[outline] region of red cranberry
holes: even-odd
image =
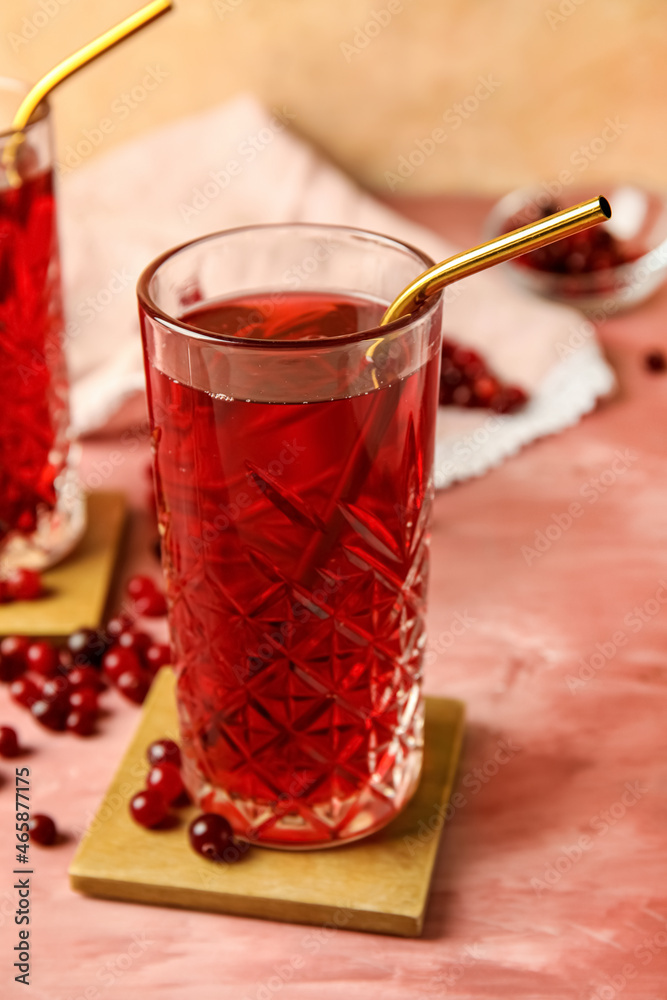
[[[152,643],[151,637],[146,633],[139,631],[127,630],[118,636],[117,644],[123,648],[133,650],[142,659],[145,652]]]
[[[104,690],[105,686],[104,682],[100,675],[94,668],[87,666],[75,667],[67,673],[67,679],[71,689],[75,690],[84,689],[91,689],[98,692]]]
[[[161,739],[150,744],[147,750],[147,759],[151,765],[156,765],[167,762],[172,764],[179,768],[181,765],[181,753],[178,744],[172,740],[168,739]]]
[[[31,679],[27,677],[21,677],[11,683],[9,691],[12,699],[20,705],[29,708],[40,698],[41,694],[40,690],[36,683]]]
[[[167,614],[167,604],[165,596],[157,590],[151,594],[140,597],[135,602],[135,606],[138,614],[147,617],[160,617]]]
[[[46,680],[42,685],[41,692],[42,697],[49,701],[59,700],[62,705],[67,705],[71,688],[67,676],[60,675]]]
[[[72,657],[73,666],[89,665],[98,668],[109,645],[109,639],[102,630],[80,629],[70,635],[67,641],[67,645]]]
[[[215,813],[205,813],[195,818],[189,825],[188,832],[191,845],[195,851],[213,861],[232,861],[237,859],[241,852],[234,843],[232,827],[224,817]]]
[[[169,645],[160,643],[153,643],[146,651],[144,657],[144,661],[151,674],[154,675],[161,667],[171,663],[171,651]]]
[[[30,644],[29,640],[25,637],[19,636],[7,636],[0,641],[0,680],[8,682],[21,675],[26,670],[26,654]]]
[[[70,708],[92,714],[96,714],[98,710],[98,696],[97,691],[91,688],[80,688],[70,692],[68,700]]]
[[[172,803],[182,795],[185,789],[178,767],[171,763],[165,762],[154,766],[148,774],[147,783],[147,788],[158,792],[168,804]]]
[[[60,731],[64,729],[66,717],[66,710],[60,702],[55,700],[51,701],[45,699],[41,699],[34,702],[30,707],[34,718],[42,725],[46,728],[55,731]]]
[[[10,603],[12,599],[10,595],[8,585],[6,580],[0,578],[0,604]]]
[[[126,588],[128,595],[135,601],[139,599],[153,594],[157,590],[156,585],[151,577],[143,575],[135,575],[128,580]]]
[[[55,823],[48,815],[37,813],[32,815],[28,823],[30,840],[43,846],[47,846],[51,845],[55,842],[57,834]]]
[[[58,652],[52,644],[44,640],[40,640],[30,644],[26,653],[26,663],[28,668],[44,676],[51,676],[57,672],[59,665],[59,659]]]
[[[92,734],[95,728],[96,716],[95,712],[86,711],[74,709],[68,713],[66,718],[65,727],[67,731],[72,732],[78,735],[85,736]]]
[[[127,670],[116,679],[116,686],[121,693],[129,700],[137,704],[143,703],[150,687],[150,679],[142,672]]]
[[[4,726],[0,726],[0,756],[7,758],[17,756],[19,749],[18,738],[16,732],[12,727]]]
[[[115,683],[121,674],[127,671],[137,672],[141,672],[142,666],[138,655],[132,648],[125,648],[117,645],[107,652],[102,662],[104,671]]]
[[[111,638],[114,642],[120,634],[130,629],[133,623],[133,618],[129,615],[125,613],[121,613],[108,621],[106,625],[106,631]]]
[[[652,372],[656,373],[665,371],[667,368],[667,360],[661,350],[655,350],[645,354],[644,362],[646,369]]]
[[[11,572],[7,580],[7,592],[9,596],[15,600],[34,600],[42,594],[42,583],[41,578],[38,572],[25,568],[19,568]]]
[[[148,789],[140,792],[131,799],[129,807],[132,818],[139,824],[148,828],[154,827],[164,819],[168,812],[168,807],[163,798],[159,793],[153,790]]]

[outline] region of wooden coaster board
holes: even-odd
[[[46,592],[45,596],[33,601],[18,601],[0,605],[0,635],[14,634],[55,638],[65,637],[79,627],[94,627],[100,624],[106,603],[121,536],[125,513],[125,499],[121,493],[94,492],[87,496],[87,526],[83,537],[73,552],[57,565],[41,574]]]
[[[420,935],[445,811],[455,775],[464,727],[464,706],[458,700],[426,698],[425,765],[419,788],[409,805],[389,826],[368,838],[336,848],[305,851],[283,851],[254,847],[234,865],[215,864],[197,855],[187,843],[187,826],[198,810],[193,806],[179,811],[179,823],[172,829],[153,831],[143,829],[130,818],[127,804],[131,795],[143,787],[148,767],[145,756],[147,745],[156,738],[178,737],[173,674],[170,668],[163,668],[153,685],[134,738],[69,869],[71,884],[75,890],[101,897],[292,922],[329,925],[349,929],[409,936]]]

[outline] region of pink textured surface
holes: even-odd
[[[607,321],[600,335],[619,376],[619,394],[574,429],[532,446],[489,475],[439,494],[435,506],[426,690],[466,700],[470,722],[458,787],[466,800],[444,833],[423,939],[404,940],[95,900],[72,895],[65,876],[77,833],[94,811],[137,720],[137,710],[114,697],[100,736],[88,742],[45,735],[0,692],[1,722],[14,722],[30,748],[34,809],[51,812],[71,839],[59,848],[34,850],[31,997],[37,1000],[112,1000],[142,996],[171,1000],[267,1000],[274,997],[302,1000],[426,1000],[439,997],[586,1000],[595,997],[663,998],[667,976],[667,910],[665,721],[667,693],[667,629],[660,580],[667,580],[667,377],[642,371],[642,355],[651,346],[667,347],[667,290],[632,314]],[[11,766],[2,761],[0,799],[0,992],[4,998],[29,994],[11,981],[16,897],[10,875],[13,864]],[[145,433],[139,447],[128,449],[104,486],[127,489],[134,514],[119,576],[151,563],[143,470],[148,452]],[[393,205],[460,241],[473,238],[485,206],[478,202],[394,200]],[[522,551],[575,501],[583,512],[530,565]],[[85,468],[90,472],[118,443],[100,438],[85,445]],[[597,643],[604,647],[589,680],[570,690],[583,662],[595,655]],[[495,762],[499,739],[516,749]]]

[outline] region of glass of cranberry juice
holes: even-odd
[[[295,223],[231,230],[195,241],[163,255],[143,272],[138,289],[143,333],[159,519],[166,578],[186,784],[202,809],[226,815],[238,835],[266,846],[297,849],[335,845],[370,834],[390,821],[411,798],[420,776],[423,744],[421,677],[441,319],[439,296],[408,318],[378,329],[386,304],[432,262],[413,248],[367,231]]]
[[[5,402],[0,411],[0,572],[6,572],[20,565],[40,569],[57,561],[70,551],[84,530],[84,506],[73,465],[68,436],[68,386],[63,349],[63,317],[56,221],[50,112],[46,102],[37,109],[14,156],[9,156],[15,139],[9,124],[28,88],[16,81],[0,79],[0,397]]]

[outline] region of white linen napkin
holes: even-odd
[[[266,109],[245,94],[217,108],[163,128],[74,169],[60,164],[60,222],[67,319],[66,344],[72,382],[73,430],[82,435],[102,426],[129,396],[145,388],[135,293],[136,277],[153,258],[172,246],[220,229],[262,222],[305,221],[342,224],[370,229],[410,242],[440,261],[456,250],[440,237],[382,206],[289,130],[293,116],[288,108]],[[482,473],[533,440],[576,423],[614,384],[614,375],[599,351],[592,327],[575,311],[538,300],[507,284],[503,276],[490,270],[452,286],[446,292],[445,335],[480,350],[497,375],[528,390],[532,400],[520,414],[499,417],[483,410],[439,408],[435,476],[438,487]]]

